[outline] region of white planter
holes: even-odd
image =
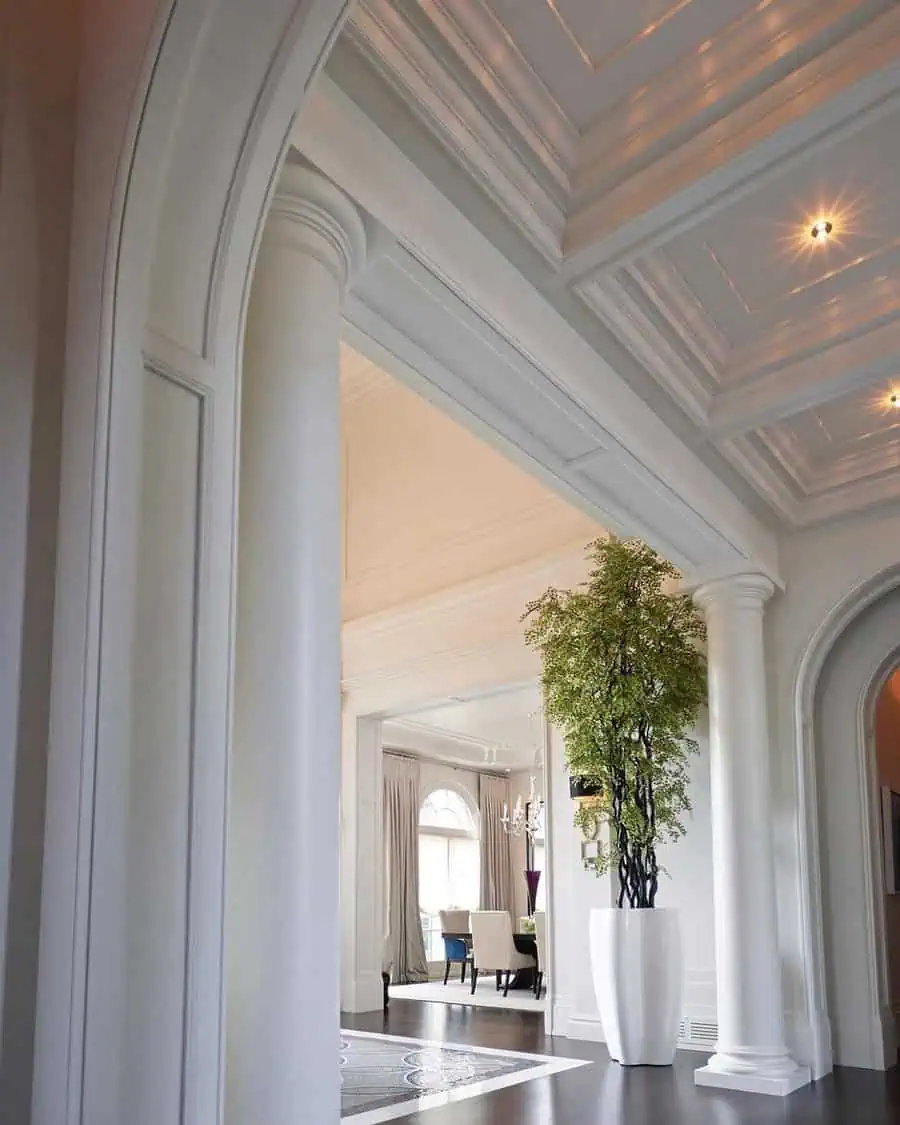
[[[682,1010],[683,966],[680,928],[676,911],[668,909],[640,909],[592,909],[590,917],[590,949],[595,992],[608,1050],[612,1059],[624,1065],[669,1065],[673,1062]]]

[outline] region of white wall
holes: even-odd
[[[591,978],[588,923],[591,908],[611,906],[615,892],[614,880],[584,871],[581,861],[581,834],[573,823],[575,808],[569,796],[562,737],[554,730],[551,739],[552,800],[551,831],[552,896],[551,921],[553,940],[554,1004],[553,1033],[594,1040],[603,1040]],[[695,811],[686,820],[687,834],[679,843],[663,847],[660,859],[670,874],[661,878],[657,905],[678,909],[683,935],[686,973],[684,1015],[705,1021],[715,1019],[715,964],[712,883],[708,734],[704,724],[695,734],[701,751],[691,764],[691,798]]]

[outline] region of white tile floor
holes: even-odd
[[[479,981],[474,997],[470,990],[470,984],[451,979],[445,987],[441,981],[418,984],[390,986],[390,998],[404,999],[523,1011],[544,1012],[546,995],[537,1000],[532,992],[527,990],[510,991],[506,999],[496,989],[493,973]]]

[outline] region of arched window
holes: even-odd
[[[431,792],[422,803],[419,816],[419,886],[420,910],[427,957],[431,962],[442,962],[444,958],[439,911],[446,909],[476,910],[479,905],[480,877],[480,854],[476,816],[463,796],[454,790],[443,788]]]

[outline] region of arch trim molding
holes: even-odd
[[[806,1015],[811,1034],[811,1066],[816,1080],[833,1068],[833,1049],[827,998],[823,908],[821,890],[821,870],[814,719],[814,703],[820,677],[829,655],[843,634],[863,612],[900,585],[900,563],[854,586],[833,607],[810,637],[798,666],[792,695],[796,752],[795,777],[797,788],[797,831],[800,908]],[[886,660],[881,657],[877,666],[868,673],[858,703],[859,752],[865,754],[868,750],[866,708],[872,698],[873,686]],[[871,848],[866,848],[867,883],[872,891]],[[869,808],[868,794],[863,786],[864,814]],[[861,777],[869,776],[867,766]]]

